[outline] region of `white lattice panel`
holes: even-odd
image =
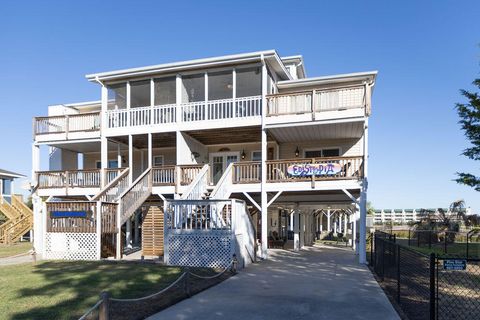
[[[99,249],[97,243],[97,235],[94,233],[46,233],[45,242],[45,259],[74,260],[97,260],[99,256]]]
[[[179,233],[170,232],[166,238],[166,263],[170,265],[219,268],[225,268],[230,264],[234,250],[231,235],[231,231],[220,231],[219,230],[206,232],[202,231],[198,231]]]

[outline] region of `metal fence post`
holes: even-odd
[[[444,253],[447,254],[447,238],[448,234],[446,230],[444,238]]]
[[[411,246],[411,231],[409,228],[408,233],[408,246]]]
[[[374,253],[374,233],[371,233],[371,239],[370,237],[371,244],[370,242],[371,246],[370,259],[370,263],[373,267],[374,263],[373,265],[374,259],[373,261]]]
[[[466,257],[468,260],[469,256],[469,235],[471,231],[469,231],[466,236]]]
[[[430,229],[429,234],[429,249],[431,249],[432,241],[432,232]]]
[[[396,246],[397,266],[397,302],[400,303],[400,298],[401,294],[400,289],[401,291],[400,278],[401,274],[400,267],[400,254],[401,250],[399,245]]]
[[[110,318],[110,314],[109,309],[110,311],[110,305],[109,307],[110,301],[109,302],[110,297],[110,293],[103,291],[100,296],[102,301],[99,308],[99,320],[109,320]]]
[[[435,300],[436,296],[435,291],[435,274],[436,260],[435,253],[431,253],[430,256],[430,302],[430,320],[434,320],[435,318]]]

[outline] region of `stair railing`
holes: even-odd
[[[151,194],[152,190],[152,183],[151,166],[135,180],[130,187],[125,190],[119,197],[119,226],[126,222],[129,217],[146,201]]]
[[[129,187],[129,168],[124,169],[116,178],[109,183],[96,195],[90,201],[114,202],[118,199],[121,194]]]
[[[230,163],[228,166],[220,179],[213,190],[210,196],[211,199],[228,199],[232,193],[231,188],[232,190],[233,180],[233,163]]]
[[[200,200],[205,194],[207,190],[209,179],[209,165],[205,164],[201,170],[186,190],[182,195],[180,199],[185,200]]]

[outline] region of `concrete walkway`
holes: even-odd
[[[355,261],[355,256],[349,249],[315,246],[297,253],[281,250],[270,250],[270,259],[251,266],[233,277],[214,287],[181,302],[149,318],[150,320],[171,319],[226,319],[230,320],[289,319],[400,319],[368,269]]]
[[[30,253],[24,253],[26,254],[22,254],[10,257],[0,258],[0,266],[5,266],[18,264],[29,263],[29,262],[33,263],[35,261]]]

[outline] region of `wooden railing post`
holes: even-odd
[[[102,301],[99,308],[99,320],[109,320],[110,318],[110,311],[109,313],[110,305],[110,295],[109,293],[104,291],[104,292],[101,293],[100,297]]]

